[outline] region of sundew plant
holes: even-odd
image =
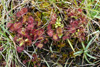
[[[100,65],[100,17],[100,1],[98,0],[0,0],[0,67],[99,67]]]

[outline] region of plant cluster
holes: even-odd
[[[97,24],[97,26],[99,26],[99,23],[97,23],[97,19],[93,20],[95,17],[99,18],[99,15],[96,10],[88,6],[85,6],[84,1],[78,0],[80,1],[74,0],[75,1],[55,0],[37,0],[27,1],[27,0],[23,2],[29,2],[21,7],[20,6],[20,10],[13,10],[18,8],[16,8],[16,7],[12,9],[9,7],[8,11],[10,8],[12,13],[11,15],[3,16],[3,20],[1,21],[4,23],[1,23],[0,34],[4,31],[4,35],[1,35],[0,42],[0,44],[2,44],[8,44],[3,46],[1,45],[0,46],[0,51],[3,56],[3,57],[0,57],[2,60],[1,66],[9,65],[13,66],[14,65],[16,67],[17,65],[19,63],[24,66],[33,67],[55,67],[55,66],[59,67],[80,66],[87,63],[92,64],[94,63],[91,62],[95,62],[94,65],[100,61],[96,62],[94,61],[98,60],[98,59],[95,54],[97,53],[92,53],[96,51],[99,43],[99,33],[99,29],[99,27],[93,27]],[[7,62],[3,62],[5,58],[4,57],[7,53]],[[4,20],[4,19],[8,18],[9,16],[10,18],[9,22]],[[97,14],[92,15],[94,10]],[[10,60],[8,59],[9,57],[14,57]],[[87,1],[86,3],[90,2],[91,1]],[[10,61],[10,65],[8,64]],[[4,38],[7,37],[8,39]],[[23,4],[22,2],[21,6]],[[4,25],[4,26],[1,25],[5,24]],[[98,31],[96,31],[94,30],[98,30]],[[91,46],[92,44],[93,46],[93,47]],[[1,18],[1,13],[0,16]],[[77,59],[78,57],[78,61]]]

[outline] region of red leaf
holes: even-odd
[[[36,46],[41,49],[43,47],[43,43],[42,45],[41,43]]]
[[[59,37],[57,36],[59,35],[55,34],[53,36],[53,40],[57,41]]]
[[[11,22],[7,23],[6,27],[7,25],[7,28],[10,28],[13,24],[14,23],[9,23]]]
[[[16,23],[14,23],[14,29],[17,30],[22,27],[22,23],[20,22]]]
[[[63,40],[69,39],[69,36],[63,36]]]
[[[43,40],[44,38],[45,37],[42,36],[38,37],[38,40]]]
[[[21,11],[17,12],[16,15],[17,17],[21,17],[23,14],[23,12]]]
[[[40,50],[43,46],[43,44],[38,42],[35,44],[39,49],[40,47]]]
[[[24,14],[28,12],[28,9],[26,8],[22,8],[21,10],[23,13]]]
[[[15,14],[17,15],[15,16],[20,17],[28,12],[27,8],[23,8]]]
[[[34,21],[33,17],[31,15],[28,19],[28,23],[32,24]]]
[[[79,8],[78,11],[81,12],[82,12],[82,9]]]
[[[17,50],[20,54],[24,49],[24,47],[22,45],[21,47],[19,46],[18,45]]]
[[[34,28],[34,24],[28,24],[27,28],[28,30],[32,30]]]
[[[33,29],[32,32],[33,36],[36,32],[36,29]]]
[[[77,27],[79,23],[77,22],[79,21],[74,21],[70,23],[71,25],[72,26]]]
[[[20,28],[20,30],[19,28],[17,32],[22,35],[25,36],[29,35],[26,33],[26,29],[24,28]]]
[[[51,29],[51,24],[48,24],[47,29],[47,30]]]
[[[63,29],[60,27],[59,26],[56,30],[57,35],[58,34],[62,34],[63,33]]]
[[[51,38],[53,35],[53,30],[51,29],[50,28],[47,32],[47,33]]]
[[[39,29],[37,32],[37,34],[39,37],[43,35],[44,33],[44,29]]]
[[[68,30],[70,33],[75,33],[76,32],[76,28],[73,26],[71,27],[69,27]]]
[[[14,25],[13,23],[9,29],[11,32],[15,31]]]

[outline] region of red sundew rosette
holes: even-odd
[[[26,8],[22,8],[21,10],[16,13],[17,18],[18,17],[21,17],[22,16],[28,12],[28,9]]]

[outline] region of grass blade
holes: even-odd
[[[97,58],[87,53],[86,54],[87,56],[93,59],[95,59]]]
[[[87,50],[91,44],[93,40],[94,40],[96,36],[95,36],[89,41],[88,45],[87,45],[85,50]]]

